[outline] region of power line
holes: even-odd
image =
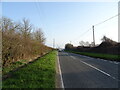
[[[87,32],[91,30],[91,28],[90,28],[87,30],[76,38],[74,40],[78,39],[80,37],[84,36]]]
[[[40,10],[39,0],[38,1],[36,0],[37,1],[33,3],[35,3],[36,10],[37,9],[40,21],[42,21],[41,24],[44,25],[44,22],[42,18],[43,15],[41,14],[44,12],[40,12],[43,10]]]
[[[37,1],[33,3],[35,3],[36,10],[38,11],[39,19],[41,20],[40,16],[41,18],[39,8],[37,4]]]
[[[94,25],[95,26],[97,26],[106,22],[120,15],[120,13],[107,19],[101,22]],[[80,37],[82,37],[90,30],[92,29],[90,27],[88,30],[83,33],[78,37],[74,39],[74,40]]]
[[[120,15],[120,13],[116,15],[111,17],[110,18],[103,21],[94,25],[95,26],[97,26],[106,22]]]
[[[43,7],[41,7],[43,6],[39,4],[41,3],[38,3],[38,7],[40,10],[38,11],[41,11],[42,18],[42,22],[43,22],[46,27],[47,25],[46,21],[47,17],[46,14]],[[39,2],[39,0],[37,1]]]
[[[95,39],[94,30],[94,26],[97,26],[106,22],[120,15],[120,13],[116,15],[111,17],[110,18],[103,21],[97,24],[93,25],[93,41],[95,47]]]

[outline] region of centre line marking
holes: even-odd
[[[80,62],[84,63],[85,64],[94,69],[110,77],[113,79],[118,80],[116,81],[120,81],[120,80],[117,79],[104,71],[101,70],[93,66],[92,65],[80,60]],[[75,57],[71,56],[70,55],[71,58],[76,59]]]
[[[118,80],[116,81],[120,81],[120,80],[119,80],[107,73],[91,65],[85,62],[81,61],[79,61],[89,66],[102,73],[112,78],[113,79]]]
[[[75,57],[71,56],[70,55],[71,58],[76,59]]]

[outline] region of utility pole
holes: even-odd
[[[53,39],[53,48],[55,48],[55,39]]]
[[[118,42],[120,42],[120,0],[118,3]]]
[[[93,43],[95,47],[95,40],[94,29],[94,25],[92,26],[93,30]]]

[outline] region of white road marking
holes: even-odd
[[[109,62],[115,64],[119,64],[119,62],[115,61],[111,61],[98,58],[99,61],[99,59],[105,61],[105,62]]]
[[[65,52],[64,54],[67,55],[69,54]]]
[[[98,60],[102,60],[106,62],[108,60],[97,58]]]
[[[93,66],[92,65],[85,62],[81,60],[79,61],[85,64],[94,69],[110,77],[113,79],[118,80],[116,81],[120,81],[120,80],[117,79],[104,71],[97,68]],[[71,58],[76,59],[75,57],[71,56],[69,57],[73,57]]]
[[[111,63],[115,64],[119,64],[119,62],[107,60],[99,58],[95,58],[99,60],[100,60]],[[80,55],[78,56],[84,57],[90,59],[96,59],[88,56]],[[79,54],[74,54],[76,55],[77,55]],[[73,54],[75,53],[71,53]]]
[[[76,59],[75,57],[71,56],[70,55],[71,58]]]
[[[106,62],[108,60],[100,59]]]
[[[79,61],[91,67],[104,74],[108,76],[112,76],[111,75],[95,67],[85,62],[81,61]]]
[[[59,61],[59,57],[57,52],[57,55],[58,67],[60,73],[61,85],[62,87],[60,88],[63,88],[63,90],[64,90],[64,89],[64,85],[62,76],[61,69]]]
[[[108,61],[111,63],[113,63],[113,61]]]
[[[119,64],[119,62],[115,62],[114,60],[114,64]]]

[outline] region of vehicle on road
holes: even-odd
[[[63,50],[59,49],[58,51],[61,52]]]

